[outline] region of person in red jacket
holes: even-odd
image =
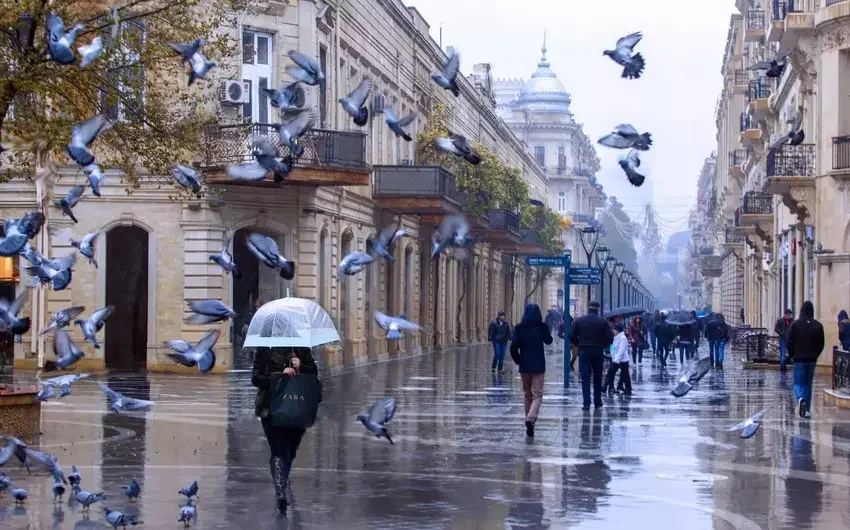
[[[642,362],[642,353],[646,343],[646,329],[644,325],[642,317],[636,316],[628,327],[625,332],[630,346],[633,363],[635,366],[639,361]]]

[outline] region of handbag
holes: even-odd
[[[316,420],[319,404],[321,400],[321,383],[318,378],[317,374],[298,374],[291,378],[281,378],[270,398],[270,413],[273,426],[304,430],[312,426]]]

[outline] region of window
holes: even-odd
[[[319,106],[320,122],[320,127],[327,127],[327,95],[326,84],[323,84],[320,88]],[[327,72],[327,50],[325,46],[320,46],[319,57],[320,67],[323,72]]]
[[[535,146],[534,149],[536,163],[541,167],[545,167],[545,146]]]
[[[562,191],[561,191],[559,192],[558,193],[558,205],[557,207],[559,212],[563,213],[566,212],[566,192]]]
[[[122,23],[119,31],[118,44],[119,52],[113,56],[113,69],[104,76],[104,87],[100,95],[101,113],[112,120],[129,122],[140,120],[138,115],[145,100],[146,79],[144,66],[139,63],[141,56],[146,44],[146,29],[144,20],[136,19]],[[105,49],[113,46],[111,35],[107,33],[103,35]]]
[[[566,167],[566,151],[565,146],[561,145],[562,146],[558,146],[558,168],[559,174],[563,173]]]
[[[272,70],[271,62],[273,43],[271,34],[254,31],[243,31],[242,42],[242,80],[249,85],[249,101],[242,106],[242,113],[246,121],[258,123],[269,123],[271,114],[270,100],[263,90],[271,88]]]

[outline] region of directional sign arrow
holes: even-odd
[[[531,266],[550,267],[564,267],[570,264],[570,258],[567,256],[527,256],[525,259],[527,265]]]
[[[590,267],[570,267],[570,275],[576,275],[597,276],[601,275],[601,269],[597,268]]]
[[[586,276],[582,276],[574,277],[571,276],[569,280],[571,284],[578,285],[593,285],[601,283],[601,277]]]

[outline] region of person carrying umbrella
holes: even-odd
[[[666,368],[668,356],[671,350],[671,346],[676,333],[676,328],[667,322],[667,315],[662,313],[659,317],[659,321],[655,328],[655,334],[657,338],[659,355],[662,368]]]

